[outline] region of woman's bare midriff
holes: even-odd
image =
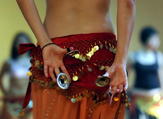
[[[58,37],[63,36],[75,34],[87,33],[106,32],[113,32],[113,30],[111,20],[108,13],[109,13],[110,0],[46,0],[47,4],[46,14],[44,24],[46,30],[50,38]]]

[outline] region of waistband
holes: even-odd
[[[86,33],[74,34],[62,36],[56,37],[51,38],[51,40],[57,43],[62,43],[68,40],[71,42],[72,41],[84,40],[88,40],[89,39],[90,40],[94,38],[98,39],[99,38],[107,38],[116,39],[116,37],[114,33],[108,32],[97,32],[93,33]]]
[[[63,48],[71,48],[75,50],[79,50],[81,54],[85,54],[94,46],[98,46],[100,47],[101,45],[101,48],[107,46],[105,47],[110,47],[115,48],[117,43],[116,38],[116,37],[113,33],[105,32],[99,32],[97,33],[89,33],[75,34],[63,36],[59,37],[51,38],[52,42]]]
[[[117,41],[116,39],[116,35],[114,33],[108,32],[97,32],[93,33],[86,33],[74,34],[62,36],[50,38],[52,39],[50,40],[57,44],[63,48],[66,46],[64,45],[69,46],[67,43],[69,42],[72,45],[71,43],[76,42],[90,41],[97,40],[97,43],[101,38],[101,42],[103,40],[109,40],[110,43],[114,46],[116,46]],[[18,52],[20,53],[18,54],[22,54],[28,51],[28,50],[32,50],[35,46],[36,47],[33,43],[22,43],[24,44],[20,44]],[[39,46],[39,44],[36,45]]]

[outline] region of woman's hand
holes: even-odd
[[[114,63],[113,64],[109,69],[108,67],[107,73],[109,74],[109,78],[111,78],[110,87],[108,90],[110,92],[114,94],[114,93],[118,92],[122,92],[122,91],[127,89],[128,85],[127,77],[126,66],[127,65],[123,65]]]
[[[50,77],[49,76],[54,80],[52,81],[56,81],[56,79],[57,75],[61,72],[66,73],[68,77],[70,77],[68,72],[65,67],[63,61],[63,56],[67,53],[67,49],[64,49],[54,44],[55,45],[50,45],[44,48],[42,52],[44,64],[44,73],[46,77]]]

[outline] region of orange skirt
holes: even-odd
[[[89,119],[115,119],[117,111],[118,105],[119,104],[111,105],[108,100],[108,103],[100,104],[93,110],[90,109],[92,108],[87,108],[91,106],[89,104],[89,98],[83,98],[80,102],[74,103],[73,103],[64,96],[58,92],[54,89],[45,89],[36,84],[32,84],[32,91],[33,109],[33,115],[34,119]],[[117,119],[124,119],[125,109],[125,105],[122,105],[122,106],[118,115]],[[88,115],[90,114],[87,112],[92,112],[92,114]]]

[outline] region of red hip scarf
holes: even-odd
[[[72,56],[65,55],[63,59],[64,64],[69,73],[72,80],[72,81],[69,88],[65,90],[60,89],[50,78],[46,78],[44,75],[43,68],[43,61],[42,54],[40,46],[36,46],[32,44],[22,44],[20,47],[20,53],[22,53],[28,50],[31,50],[31,57],[32,57],[31,61],[32,65],[30,69],[31,73],[30,80],[30,82],[37,83],[41,86],[45,88],[55,88],[68,98],[73,102],[75,102],[79,101],[84,97],[91,97],[95,100],[96,104],[97,102],[101,102],[107,99],[108,99],[108,97],[105,93],[109,86],[101,87],[96,86],[95,82],[98,76],[99,76],[103,75],[106,71],[104,67],[107,66],[111,66],[114,60],[116,49],[116,45],[117,43],[115,35],[111,33],[104,32],[102,33],[95,33],[79,34],[71,35],[60,37],[52,38],[52,41],[59,46],[63,48],[72,48],[79,51],[79,53]],[[30,88],[30,83],[28,89],[27,93],[23,107],[25,108],[25,107],[28,103],[30,97],[29,97],[31,89]]]

